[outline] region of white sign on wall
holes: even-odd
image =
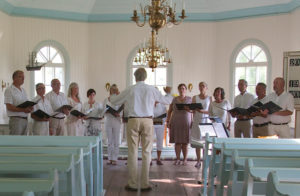
[[[283,61],[284,65],[284,78],[286,82],[286,90],[291,93],[294,97],[295,102],[295,106],[300,106],[300,51],[292,51],[288,52],[284,52],[284,57]]]

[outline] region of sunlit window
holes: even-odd
[[[234,94],[235,96],[239,94],[240,93],[238,89],[238,82],[240,79],[244,79],[248,82],[248,86],[247,91],[255,95],[255,87],[257,83],[262,82],[266,84],[268,80],[267,76],[268,70],[268,60],[265,51],[260,47],[256,45],[252,44],[248,45],[240,50],[237,55],[235,60],[234,67]]]
[[[65,65],[64,61],[63,56],[59,50],[54,47],[50,45],[49,45],[42,47],[37,53],[37,61],[41,63],[48,63],[39,71],[35,71],[34,76],[34,80],[35,84],[40,83],[44,83],[46,87],[46,93],[52,90],[51,85],[51,80],[55,78],[59,79],[61,83],[61,91],[64,92],[65,80]]]
[[[156,87],[160,90],[162,94],[165,94],[163,90],[163,87],[167,86],[167,66],[163,64],[162,65],[158,65],[158,67],[153,70],[155,71],[152,71],[152,68],[148,68],[146,65],[142,65],[139,63],[133,62],[132,67],[132,80],[131,80],[133,85],[134,84],[136,83],[134,75],[135,70],[141,67],[143,67],[146,69],[147,73],[147,77],[145,81],[146,84],[152,85]]]

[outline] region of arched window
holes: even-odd
[[[37,56],[37,61],[40,63],[46,63],[46,65],[42,67],[43,68],[39,71],[35,71],[34,74],[34,84],[40,83],[44,83],[46,87],[46,93],[52,90],[51,85],[51,80],[55,78],[59,79],[61,83],[61,91],[64,92],[65,86],[65,61],[61,51],[54,46],[48,44],[43,46],[38,49]]]
[[[132,58],[130,72],[130,85],[134,84],[136,83],[134,75],[135,70],[141,67],[143,67],[146,69],[147,73],[147,77],[145,81],[146,84],[152,85],[156,87],[160,90],[162,94],[165,94],[164,90],[163,92],[163,87],[168,86],[172,86],[171,82],[171,63],[169,63],[161,62],[152,72],[152,68],[149,68],[147,64],[146,66],[146,63],[141,63],[134,60],[140,58],[139,55],[139,53],[135,53],[134,57]]]
[[[251,42],[247,41],[235,50],[236,52],[233,59],[233,95],[235,96],[240,93],[237,86],[240,79],[244,79],[248,82],[248,86],[247,91],[255,95],[255,88],[257,83],[262,82],[269,86],[270,82],[269,83],[270,75],[270,56],[267,49],[262,43],[258,42]]]

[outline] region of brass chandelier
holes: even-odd
[[[182,7],[181,16],[179,16],[179,19],[176,19],[176,4],[170,6],[167,0],[150,0],[152,5],[147,5],[144,7],[140,4],[141,15],[143,18],[142,22],[140,22],[140,18],[137,13],[137,9],[134,10],[131,19],[133,21],[138,25],[136,26],[143,27],[146,23],[148,17],[149,24],[152,30],[151,33],[151,42],[148,51],[144,49],[139,51],[146,53],[146,61],[151,69],[153,71],[161,61],[161,57],[166,55],[161,55],[168,50],[160,49],[156,42],[156,35],[158,34],[158,30],[163,27],[167,24],[171,24],[178,25],[186,18],[184,6],[184,0],[182,0],[183,4]],[[172,61],[169,59],[162,60],[166,63],[170,63]],[[135,59],[138,63],[140,59]]]
[[[169,51],[169,49],[164,47],[160,45],[159,44],[155,35],[154,31],[152,31],[152,35],[150,40],[142,47],[138,49],[136,57],[134,58],[134,62],[141,65],[148,65],[151,69],[152,67],[152,71],[159,65],[165,65],[169,63],[171,63],[171,59]]]
[[[182,7],[181,16],[178,17],[181,19],[176,19],[176,4],[174,4],[173,9],[171,4],[170,6],[167,0],[151,0],[151,5],[146,5],[143,9],[142,5],[140,5],[141,13],[142,18],[143,16],[143,20],[144,21],[140,22],[138,14],[136,8],[133,12],[133,16],[131,18],[132,21],[136,22],[137,26],[142,27],[144,26],[146,22],[147,16],[149,16],[149,19],[148,19],[150,27],[151,27],[157,34],[159,29],[163,27],[167,24],[172,24],[177,25],[179,24],[186,18],[184,6],[184,1]]]

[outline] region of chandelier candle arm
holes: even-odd
[[[146,11],[148,6],[145,7],[143,11],[142,3],[141,5],[140,3],[141,14],[143,17],[143,21],[144,22],[140,23],[138,13],[137,15],[137,11],[136,8],[133,12],[133,16],[131,18],[132,21],[136,22],[137,26],[142,27],[145,25],[146,21]]]
[[[173,4],[173,0],[167,1],[169,0],[150,0],[150,4],[143,7],[140,3],[140,9],[142,18],[141,22],[137,12],[137,8],[134,9],[131,19],[133,21],[140,27],[144,26],[147,20],[151,29],[151,40],[142,46],[138,50],[137,56],[135,57],[134,62],[139,64],[148,65],[153,71],[159,65],[165,66],[166,64],[171,63],[171,55],[168,48],[163,48],[161,43],[158,42],[156,37],[158,34],[159,29],[166,26],[166,24],[171,24],[178,25],[183,22],[186,17],[185,10],[185,4],[184,0],[181,0],[182,6],[181,15],[176,18],[176,3]],[[167,41],[167,47],[168,45],[168,39]]]
[[[148,15],[148,20],[150,27],[158,33],[158,30],[166,25],[166,23],[172,23],[176,25],[180,24],[186,17],[185,12],[185,5],[184,0],[182,0],[182,8],[181,15],[177,21],[176,16],[176,3],[173,4],[172,0],[171,1],[170,5],[169,5],[167,0],[151,0],[151,5],[148,5],[144,7],[140,4],[141,10],[141,16],[143,16],[143,20],[141,23],[136,8],[133,12],[133,17],[132,15],[131,20],[135,22],[139,27],[143,27],[145,25]]]

